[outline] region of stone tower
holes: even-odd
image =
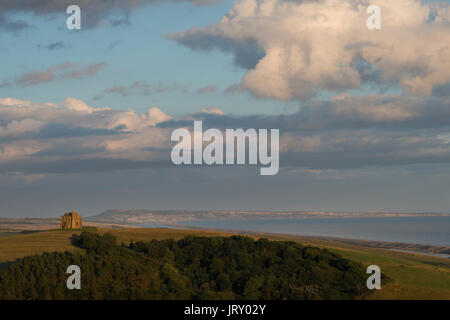
[[[63,229],[81,229],[82,227],[82,221],[81,216],[79,216],[77,212],[68,212],[70,213],[66,213],[61,217],[60,228]]]

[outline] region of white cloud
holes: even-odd
[[[201,112],[211,114],[224,115],[225,113],[220,108],[214,107],[209,107],[207,108],[203,108],[201,111]]]
[[[27,157],[41,152],[50,160],[78,157],[89,156],[113,158],[125,158],[135,160],[148,160],[157,158],[158,154],[146,149],[151,148],[167,148],[168,138],[167,129],[154,128],[159,123],[173,118],[157,107],[150,108],[148,112],[140,115],[132,110],[113,110],[107,107],[98,108],[89,105],[79,99],[68,97],[60,104],[46,103],[42,104],[29,101],[7,98],[0,99],[0,137],[12,139],[5,142],[0,141],[0,161],[3,162],[18,159],[23,160]],[[68,151],[72,150],[79,152],[73,155]]]
[[[45,122],[33,119],[25,119],[21,120],[14,120],[9,123],[4,127],[0,126],[0,137],[5,136],[16,136],[21,135],[25,133],[31,132],[35,132],[42,128],[46,123]]]
[[[152,126],[154,126],[159,123],[162,122],[167,121],[172,119],[172,116],[169,115],[165,113],[160,109],[157,107],[153,107],[149,109],[148,115],[146,118],[148,124]]]
[[[228,128],[280,128],[280,162],[282,166],[318,169],[356,168],[360,166],[448,162],[450,158],[450,144],[447,137],[450,124],[449,97],[415,98],[402,96],[374,95],[359,97],[340,95],[328,101],[305,103],[299,112],[287,115],[245,116],[227,115],[220,109],[213,107],[203,109],[201,113],[191,113],[174,118],[157,107],[152,107],[146,113],[138,114],[132,110],[115,110],[105,107],[93,107],[76,98],[68,98],[59,104],[24,101],[10,98],[0,99],[0,172],[26,172],[36,174],[52,172],[72,172],[104,170],[114,170],[118,168],[140,168],[170,163],[170,134],[174,128],[185,127],[191,129],[192,120],[200,119],[204,121],[204,128],[217,128],[221,130]],[[171,120],[163,125],[157,124]]]
[[[28,156],[40,151],[49,146],[49,144],[47,143],[34,140],[20,140],[9,143],[1,145],[0,152],[0,163],[11,161],[20,160],[24,160]]]
[[[75,98],[74,98],[69,97],[64,100],[62,104],[69,110],[71,110],[79,112],[92,113],[96,111],[109,110],[109,108],[100,108],[96,109],[88,105],[83,101]]]
[[[170,34],[169,37],[191,48],[205,50],[215,46],[219,49],[227,51],[224,42],[236,47],[245,47],[249,39],[255,41],[265,54],[243,77],[241,86],[247,89],[259,97],[285,100],[310,98],[322,90],[332,90],[339,91],[361,87],[368,75],[377,76],[377,83],[398,83],[408,93],[422,95],[431,95],[432,89],[450,82],[450,23],[448,11],[448,3],[443,2],[441,6],[416,0],[379,0],[376,4],[381,7],[382,19],[382,31],[369,31],[366,26],[366,21],[369,15],[365,12],[371,1],[365,0],[328,0],[306,1],[264,0],[240,0],[235,2],[229,13],[223,16],[220,22],[207,27],[191,29],[185,32]],[[374,68],[363,71],[354,62],[363,61]],[[237,55],[246,50],[229,50]],[[434,21],[428,19],[432,12],[435,17]]]

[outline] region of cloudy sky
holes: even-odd
[[[55,217],[68,210],[77,210],[83,215],[93,215],[110,208],[135,209],[209,209],[450,212],[450,1],[380,0],[114,0],[51,0],[29,1],[2,0],[0,6],[0,217]],[[280,128],[280,172],[274,176],[259,176],[259,166],[174,167],[170,162],[171,132],[176,128],[193,126],[193,120],[203,120],[204,128]],[[67,30],[65,7],[78,3],[82,12],[82,30]],[[367,30],[367,8],[372,3],[381,7],[382,30]]]

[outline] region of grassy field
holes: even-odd
[[[19,234],[22,234],[19,232],[4,232],[0,231],[0,238],[5,237],[11,236]]]
[[[372,299],[450,299],[450,259],[420,255],[366,247],[335,242],[293,236],[277,235],[258,235],[252,233],[252,237],[257,238],[262,236],[274,240],[289,240],[326,248],[347,258],[362,263],[365,267],[374,264],[380,266],[381,271],[394,281],[384,285],[371,296]],[[5,235],[0,233],[0,267],[27,255],[40,254],[44,252],[61,251],[69,250],[73,252],[82,250],[73,245],[71,241],[74,234],[79,234],[81,231],[74,231],[51,230],[25,234]],[[160,240],[165,239],[181,239],[187,235],[208,236],[230,236],[231,233],[197,230],[138,228],[118,228],[114,229],[90,228],[100,233],[111,232],[121,242],[127,243],[131,240],[136,241],[148,241],[154,239]]]
[[[78,230],[50,230],[48,231],[40,231],[24,234],[11,234],[0,236],[0,264],[14,261],[25,256],[44,253],[44,252],[65,251],[77,251],[81,250],[71,243],[73,235],[77,235],[82,231]],[[123,242],[127,243],[131,240],[136,241],[148,241],[154,239],[160,240],[167,239],[181,239],[187,235],[210,236],[229,236],[229,233],[223,233],[204,231],[178,230],[176,229],[154,229],[148,228],[144,229],[134,228],[112,229],[96,228],[85,228],[85,230],[95,230],[100,233],[109,232],[116,236],[119,243]]]
[[[382,286],[381,290],[376,290],[375,294],[370,298],[375,299],[450,299],[450,259],[419,254],[415,254],[367,247],[321,240],[314,240],[297,236],[281,235],[269,235],[272,240],[284,240],[297,241],[302,243],[325,248],[340,254],[346,258],[359,262],[365,266],[373,265],[378,265],[383,273],[394,281]]]
[[[61,251],[69,250],[70,251],[75,251],[80,250],[71,244],[71,239],[74,233],[79,235],[80,231],[73,231],[52,230],[48,231],[42,231],[31,233],[20,234],[5,236],[0,238],[0,263],[10,262],[28,255],[40,254],[44,252]]]

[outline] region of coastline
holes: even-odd
[[[450,258],[450,246],[444,246],[419,243],[392,242],[388,241],[365,240],[354,238],[319,236],[303,235],[288,233],[253,231],[242,229],[219,228],[195,226],[184,224],[181,222],[156,222],[138,223],[118,221],[94,221],[90,219],[82,223],[86,226],[109,228],[157,228],[180,229],[225,232],[259,237],[284,238],[289,238],[311,243],[312,242],[318,242],[337,243],[383,249],[413,254],[420,254],[444,258]],[[58,220],[53,218],[45,219],[12,219],[0,218],[0,232],[13,234],[43,231],[58,228]]]
[[[299,240],[312,241],[321,241],[341,243],[361,246],[373,248],[385,249],[412,254],[420,254],[437,257],[446,258],[450,258],[450,246],[441,246],[415,243],[393,242],[384,241],[366,240],[349,238],[318,236],[312,236],[270,232],[264,232],[222,228],[216,228],[192,226],[180,223],[174,223],[172,224],[167,224],[163,226],[159,225],[152,226],[151,224],[134,225],[135,227],[146,228],[159,228],[164,227],[172,229],[201,230],[205,231],[230,232],[245,235],[256,236],[261,237],[265,236],[270,237],[285,237],[294,238]]]

